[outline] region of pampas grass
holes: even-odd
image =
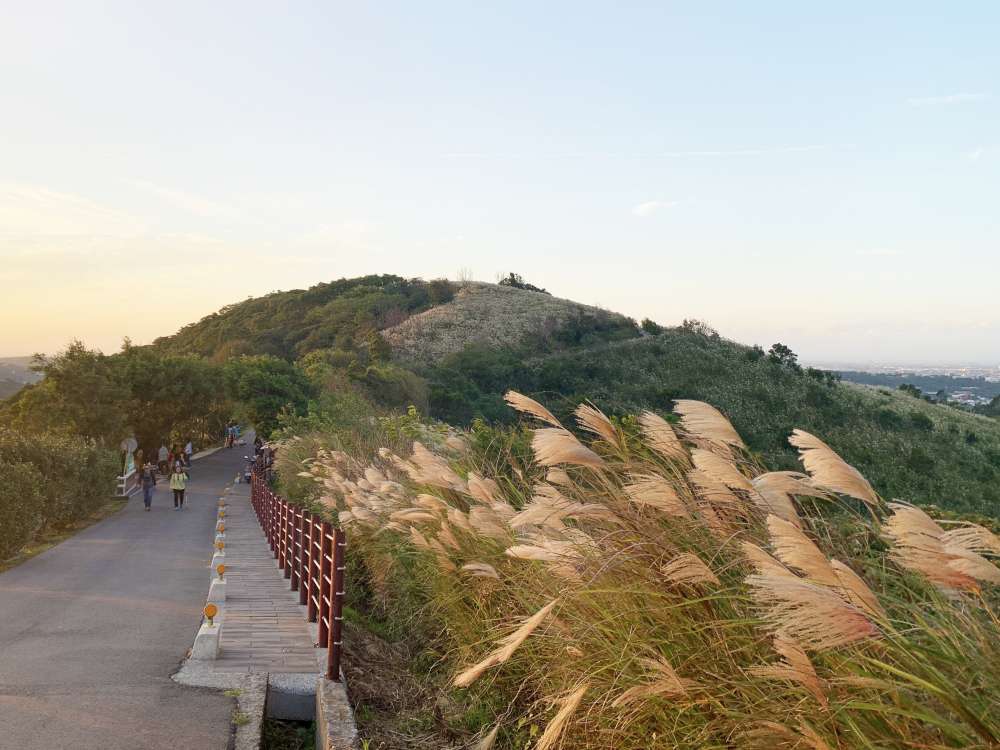
[[[638,420],[646,443],[650,448],[666,460],[673,462],[685,462],[690,459],[687,451],[669,423],[662,417],[650,411],[644,411],[640,415]]]
[[[1000,743],[1000,622],[992,610],[1000,575],[994,561],[1000,545],[990,531],[968,523],[946,528],[913,505],[883,503],[865,479],[816,437],[797,431],[792,436],[808,473],[763,471],[724,416],[706,403],[678,401],[681,431],[653,412],[612,421],[590,403],[576,410],[583,439],[566,428],[539,402],[511,392],[507,401],[541,426],[527,434],[497,431],[464,436],[431,426],[412,443],[352,456],[317,453],[307,472],[322,507],[333,508],[351,536],[352,559],[389,619],[420,630],[433,657],[425,680],[469,709],[463,746],[498,750],[686,748],[990,748]],[[876,521],[859,518],[853,500],[863,501]]]
[[[706,446],[727,457],[732,455],[730,448],[745,449],[746,447],[742,439],[725,416],[715,408],[703,402],[683,399],[675,402],[675,412],[681,416],[681,422],[686,433],[696,442],[703,442]]]
[[[798,449],[804,465],[814,483],[821,487],[859,499],[872,507],[878,506],[879,498],[867,480],[852,466],[848,464],[820,439],[804,431],[795,429],[788,442]]]
[[[515,631],[500,641],[501,645],[480,662],[456,676],[453,682],[456,687],[466,687],[470,685],[487,670],[494,666],[504,663],[513,655],[520,646],[539,626],[557,604],[559,600],[553,600],[540,609],[530,617],[523,621]]]
[[[580,704],[585,694],[589,688],[589,684],[585,683],[562,699],[559,710],[546,727],[536,746],[536,750],[548,750],[554,747],[561,737],[568,722]]]
[[[554,427],[560,428],[562,425],[556,417],[547,409],[536,401],[522,394],[512,391],[508,391],[504,397],[506,402],[514,409],[520,412],[534,417]]]
[[[560,428],[548,428],[535,431],[532,441],[532,446],[537,462],[543,466],[554,466],[562,464],[600,468],[604,467],[604,461],[593,451],[582,444],[567,430]]]
[[[828,709],[829,703],[824,686],[808,656],[798,643],[785,633],[778,631],[775,635],[773,645],[776,652],[783,658],[779,664],[751,668],[750,672],[755,676],[771,679],[787,680],[801,685],[810,692],[820,706]]]

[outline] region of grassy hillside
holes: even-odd
[[[871,479],[883,496],[996,516],[1000,507],[1000,423],[893,392],[825,380],[820,373],[773,361],[760,350],[725,340],[697,324],[670,329],[638,324],[623,316],[537,292],[488,284],[457,285],[384,275],[324,283],[305,290],[282,292],[232,305],[156,343],[160,349],[224,360],[240,354],[268,354],[299,361],[316,382],[361,384],[371,399],[394,409],[409,403],[428,404],[433,416],[460,426],[479,416],[493,421],[511,420],[511,412],[502,404],[501,393],[512,387],[567,409],[586,399],[619,417],[649,408],[668,413],[677,398],[702,399],[722,409],[765,462],[778,469],[796,465],[786,438],[796,426],[819,434]]]
[[[416,315],[382,333],[401,362],[420,366],[430,365],[473,346],[496,348],[524,345],[529,352],[538,347],[546,337],[555,336],[585,324],[600,340],[608,338],[630,338],[640,335],[635,323],[622,315],[541,293],[492,284],[470,283],[462,286],[453,300]],[[563,343],[579,345],[586,342],[567,340]]]
[[[806,372],[773,362],[758,350],[684,329],[668,329],[659,335],[530,358],[513,351],[469,350],[448,359],[429,372],[432,408],[438,416],[460,424],[479,414],[495,419],[510,419],[510,411],[502,404],[502,391],[508,386],[544,398],[563,417],[581,400],[589,399],[611,414],[627,415],[649,408],[666,413],[678,398],[704,400],[726,412],[751,449],[773,468],[795,469],[795,456],[786,439],[795,427],[818,434],[867,476],[884,496],[993,515],[1000,509],[1000,422],[926,402],[903,393],[817,379]]]
[[[362,344],[371,333],[396,325],[411,315],[452,299],[454,287],[446,281],[407,280],[391,274],[339,280],[314,286],[308,289],[277,292],[231,305],[181,329],[177,334],[155,340],[155,346],[174,353],[195,354],[219,360],[243,354],[266,354],[293,359],[315,350],[330,348],[348,350]]]

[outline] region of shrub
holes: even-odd
[[[904,425],[904,421],[901,415],[892,409],[882,408],[876,414],[876,420],[879,425],[885,429],[890,430],[897,430],[902,429]]]
[[[642,330],[651,335],[659,335],[664,331],[664,327],[649,318],[644,318],[641,323]]]
[[[435,279],[428,282],[428,288],[429,300],[432,305],[440,305],[449,302],[454,298],[456,291],[456,286],[446,279]]]
[[[43,501],[37,510],[39,525],[65,526],[90,514],[113,494],[114,480],[120,469],[115,452],[84,438],[50,433],[22,433],[11,430],[0,430],[0,461],[31,464],[44,480],[41,489]]]
[[[501,278],[498,282],[500,286],[507,286],[518,289],[537,292],[545,294],[550,294],[547,290],[538,287],[532,284],[525,282],[521,275],[514,273],[510,273],[505,277]]]
[[[42,490],[43,478],[36,468],[27,462],[0,460],[0,560],[5,560],[20,551],[33,537],[42,526],[44,498]]]

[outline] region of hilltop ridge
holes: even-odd
[[[723,339],[707,325],[693,322],[671,327],[644,321],[642,327],[627,316],[538,292],[479,282],[428,281],[385,275],[340,280],[236,303],[155,343],[172,352],[197,354],[220,361],[244,354],[268,354],[299,362],[314,372],[339,373],[330,383],[352,383],[382,408],[401,408],[410,402],[429,409],[431,416],[460,425],[479,416],[498,423],[517,419],[502,401],[509,387],[542,398],[563,418],[581,401],[590,400],[612,415],[623,416],[647,409],[669,414],[676,399],[703,399],[724,411],[754,450],[771,466],[793,469],[797,463],[786,438],[795,427],[815,432],[866,474],[884,496],[995,515],[1000,511],[1000,422],[896,392],[841,383],[822,371],[799,367],[793,353],[769,355],[763,348]]]
[[[552,334],[572,320],[587,317],[606,327],[630,331],[637,335],[635,323],[625,316],[596,307],[552,296],[546,293],[481,282],[464,282],[450,301],[413,315],[402,322],[383,331],[382,335],[391,346],[396,357],[405,362],[426,366],[474,345],[495,348],[518,346],[531,336]]]

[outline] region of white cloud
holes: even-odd
[[[98,203],[82,196],[60,192],[37,186],[17,184],[0,184],[0,236],[22,240],[30,238],[87,236],[92,237],[132,237],[143,233],[146,228],[141,220],[128,214]]]
[[[127,184],[152,194],[171,204],[188,212],[203,217],[233,220],[243,218],[243,213],[237,209],[188,192],[165,187],[147,181],[137,180],[127,180]]]
[[[981,93],[957,93],[948,95],[925,97],[914,97],[907,99],[907,103],[912,106],[935,106],[957,104],[961,103],[982,101],[990,98],[990,94]]]
[[[675,201],[667,201],[653,200],[639,204],[632,208],[632,212],[635,216],[642,217],[648,217],[660,211],[676,206],[679,202]]]
[[[665,157],[721,157],[758,156],[791,153],[822,151],[831,150],[833,146],[821,144],[814,144],[810,145],[785,146],[758,148],[750,148],[723,150],[697,150],[665,152],[657,155]]]
[[[853,144],[832,145],[828,144],[805,144],[803,145],[784,145],[769,147],[754,147],[727,149],[686,150],[657,152],[630,152],[618,151],[515,153],[493,152],[450,152],[442,154],[442,158],[453,159],[568,159],[589,158],[634,159],[705,157],[747,157],[822,151],[854,148]]]
[[[902,251],[896,248],[876,247],[857,250],[856,254],[860,256],[873,257],[895,257],[903,255]]]

